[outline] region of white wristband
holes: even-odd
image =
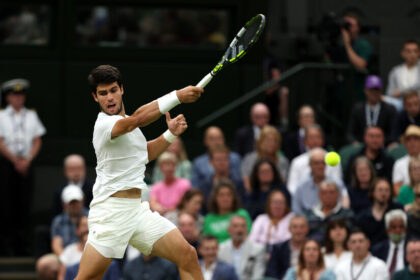
[[[176,89],[168,94],[165,95],[157,99],[158,104],[160,112],[163,114],[164,114],[176,106],[181,103],[178,98],[176,93]]]
[[[164,139],[168,142],[171,143],[175,140],[177,136],[176,136],[173,134],[171,132],[168,128],[163,134]]]

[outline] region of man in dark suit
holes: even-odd
[[[299,252],[307,235],[309,231],[309,227],[306,218],[302,216],[297,215],[292,218],[290,222],[289,229],[291,233],[291,238],[287,241],[280,243],[274,245],[272,249],[268,264],[266,269],[265,276],[274,278],[278,279],[282,279],[286,272],[289,267],[296,267],[298,262],[298,258]]]
[[[239,280],[234,267],[224,262],[218,260],[217,258],[219,247],[217,238],[210,236],[203,236],[200,240],[199,251],[202,257],[200,264],[204,279],[219,280]]]
[[[347,136],[349,143],[358,143],[363,141],[363,135],[366,127],[373,126],[381,127],[385,135],[387,144],[391,143],[391,131],[394,118],[396,114],[396,110],[393,106],[381,101],[382,89],[382,82],[379,76],[374,75],[370,75],[366,78],[365,85],[365,90],[366,102],[362,102],[355,104],[352,110],[348,126],[348,131]]]
[[[252,124],[241,127],[236,132],[234,147],[234,151],[241,155],[243,157],[248,153],[254,151],[255,147],[255,142],[258,138],[260,134],[262,128],[269,123],[270,117],[270,112],[268,108],[265,104],[261,103],[256,103],[251,107],[250,118]]]
[[[419,126],[420,126],[420,102],[419,93],[415,91],[407,91],[403,96],[403,102],[404,110],[403,110],[397,114],[394,120],[392,128],[392,141],[396,142],[400,142],[400,137],[405,131],[408,126],[413,124]]]
[[[390,272],[391,278],[395,271],[403,269],[407,264],[407,263],[404,257],[405,255],[406,234],[407,228],[407,217],[403,210],[399,209],[394,210],[390,211],[385,215],[385,222],[388,238],[388,239],[378,243],[372,247],[371,251],[373,255],[381,259],[386,263],[388,268]]]

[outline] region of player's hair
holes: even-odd
[[[370,171],[371,175],[371,177],[369,181],[369,188],[372,186],[375,180],[376,176],[376,171],[371,161],[365,156],[358,156],[354,161],[354,162],[351,167],[351,173],[350,184],[352,188],[356,189],[360,189],[360,183],[357,178],[357,172],[356,170],[358,165],[362,163],[366,163]]]
[[[181,211],[182,210],[184,209],[186,203],[191,200],[194,196],[200,196],[204,199],[203,193],[198,189],[195,189],[193,188],[184,193],[184,194],[181,198],[177,206],[177,209]]]
[[[394,196],[393,188],[392,185],[388,179],[383,177],[377,177],[369,190],[368,195],[368,197],[373,203],[374,199],[374,193],[376,188],[379,183],[379,182],[383,181],[386,182],[390,190],[390,197],[388,201],[388,203],[391,203]]]
[[[213,188],[208,201],[208,208],[209,212],[215,213],[218,214],[219,212],[219,208],[216,199],[220,189],[224,188],[228,188],[231,192],[233,197],[232,206],[231,212],[234,212],[241,208],[241,202],[239,198],[234,184],[231,180],[227,179],[221,179]]]
[[[413,39],[407,39],[409,40],[405,40],[403,43],[402,47],[403,47],[404,49],[405,45],[410,44],[416,44],[418,48],[419,46],[420,48],[419,42],[417,40]]]
[[[352,18],[356,20],[359,27],[360,27],[360,16],[356,13],[351,11],[346,13],[345,12],[344,17],[348,17]]]
[[[344,228],[346,231],[346,238],[343,243],[343,247],[347,250],[347,240],[349,236],[349,229],[346,224],[346,220],[342,218],[337,218],[339,219],[331,219],[327,224],[324,237],[325,249],[325,253],[332,253],[334,250],[334,244],[330,237],[330,232],[334,229],[338,227],[339,228]]]
[[[407,100],[409,98],[414,96],[419,97],[419,93],[417,91],[412,90],[405,92],[403,95],[403,102],[404,104]]]
[[[118,84],[120,88],[122,84],[122,76],[120,72],[116,67],[109,65],[100,65],[92,70],[88,76],[88,80],[92,93],[96,94],[97,86],[100,84],[110,84],[115,82],[119,83]]]
[[[209,152],[210,158],[211,159],[213,159],[214,154],[218,152],[227,154],[229,156],[230,151],[228,147],[224,145],[217,145],[215,146],[210,148]]]

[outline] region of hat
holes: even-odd
[[[404,142],[404,141],[407,137],[412,136],[416,136],[420,138],[420,127],[415,125],[409,125],[405,131],[405,132],[401,137],[401,142],[405,143]]]
[[[365,88],[370,89],[376,88],[378,89],[382,89],[382,81],[380,77],[376,75],[368,75],[365,81]]]
[[[1,90],[3,94],[14,93],[23,93],[29,88],[30,84],[28,80],[24,79],[13,79],[3,83],[1,86]]]
[[[63,189],[61,196],[61,198],[64,203],[68,203],[74,200],[80,201],[83,200],[84,196],[84,195],[80,187],[76,186],[77,185],[70,184]]]

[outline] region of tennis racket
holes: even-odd
[[[260,36],[265,26],[265,16],[262,14],[258,14],[258,15],[249,20],[241,30],[237,34],[228,47],[221,59],[209,74],[206,75],[196,86],[203,88],[211,81],[214,76],[227,66],[231,64],[235,63],[242,58],[246,54],[250,47],[256,43]]]

